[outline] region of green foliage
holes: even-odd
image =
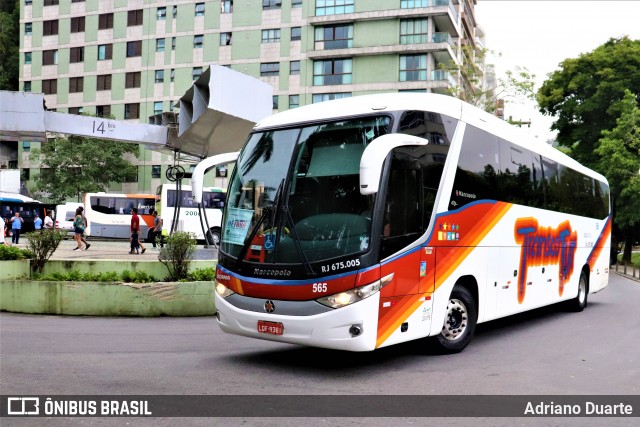
[[[194,233],[180,232],[175,232],[167,238],[164,249],[160,253],[158,258],[165,266],[169,272],[168,280],[177,281],[188,278],[189,266],[195,250],[196,243]]]
[[[214,266],[209,268],[201,269],[197,269],[188,273],[187,280],[190,281],[212,281],[215,279],[216,269]]]
[[[627,36],[619,39],[611,39],[591,52],[582,54],[577,58],[566,59],[560,65],[560,69],[552,73],[538,91],[537,98],[541,113],[557,117],[552,129],[558,130],[557,140],[562,146],[571,147],[571,155],[583,164],[593,168],[600,166],[598,156],[593,150],[598,146],[602,130],[612,130],[616,125],[616,119],[620,116],[623,106],[621,102],[627,89],[637,96],[640,92],[640,40],[630,40]]]
[[[136,178],[137,168],[125,157],[137,156],[139,152],[139,145],[107,140],[103,140],[75,136],[59,137],[52,141],[42,145],[41,149],[33,149],[30,154],[31,160],[41,160],[41,173],[35,180],[33,191],[47,193],[50,199],[61,202],[71,197],[76,197],[79,202],[82,194],[89,192],[107,191],[111,183],[118,183],[130,181]]]
[[[144,272],[139,271],[134,273],[125,270],[121,275],[115,272],[95,273],[81,273],[75,269],[68,272],[56,272],[45,275],[39,274],[37,273],[33,275],[34,280],[47,281],[77,281],[90,282],[113,283],[125,282],[126,283],[148,283],[157,281],[153,277]]]
[[[31,251],[13,246],[0,245],[0,260],[15,260],[32,259],[34,254]]]
[[[55,229],[44,229],[40,231],[28,233],[24,236],[27,238],[27,245],[29,249],[34,255],[31,263],[31,267],[34,272],[41,273],[45,265],[48,260],[58,247],[60,243],[64,238],[67,231]]]
[[[2,0],[0,3],[0,58],[3,58],[0,62],[0,90],[8,90],[15,91],[19,90],[19,63],[20,65],[19,49],[20,43],[19,38],[20,34],[19,21],[19,1],[15,0]]]

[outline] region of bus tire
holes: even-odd
[[[575,312],[579,312],[583,311],[586,307],[588,302],[588,281],[587,276],[583,270],[580,275],[577,297],[573,299],[568,301],[568,306],[569,310]]]
[[[221,236],[220,232],[220,228],[214,227],[207,232],[207,240],[208,242],[212,242],[214,246],[218,247],[220,244],[220,240]]]
[[[473,337],[475,331],[477,320],[477,303],[469,290],[462,286],[456,285],[453,289],[448,302],[444,321],[442,331],[431,340],[441,353],[457,353],[463,350],[469,343]]]

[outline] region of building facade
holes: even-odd
[[[20,89],[26,91],[45,93],[46,107],[61,112],[90,114],[146,122],[148,117],[163,111],[171,111],[178,100],[209,64],[220,64],[270,83],[274,87],[273,112],[331,99],[378,92],[417,91],[447,93],[465,83],[454,69],[464,61],[474,61],[464,54],[463,46],[475,47],[481,34],[474,19],[475,0],[242,0],[21,0]],[[139,159],[139,179],[114,190],[151,192],[164,178],[166,167],[173,163],[173,157],[144,149]],[[18,143],[18,167],[37,170],[37,165],[30,163],[24,147]]]

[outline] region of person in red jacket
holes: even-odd
[[[137,214],[138,210],[135,206],[132,210],[131,226],[130,227],[131,236],[130,243],[131,241],[130,250],[129,254],[137,253],[141,248],[141,253],[144,254],[146,249],[140,242],[139,238],[140,228],[140,219]]]

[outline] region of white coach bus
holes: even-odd
[[[611,223],[608,183],[605,178],[550,146],[489,114],[452,97],[432,94],[398,93],[362,96],[320,103],[276,114],[258,122],[241,151],[231,178],[224,213],[216,283],[216,306],[219,326],[226,332],[268,340],[355,351],[366,351],[424,337],[446,352],[459,352],[471,341],[476,324],[562,301],[579,311],[586,307],[588,294],[602,290],[608,284]]]

